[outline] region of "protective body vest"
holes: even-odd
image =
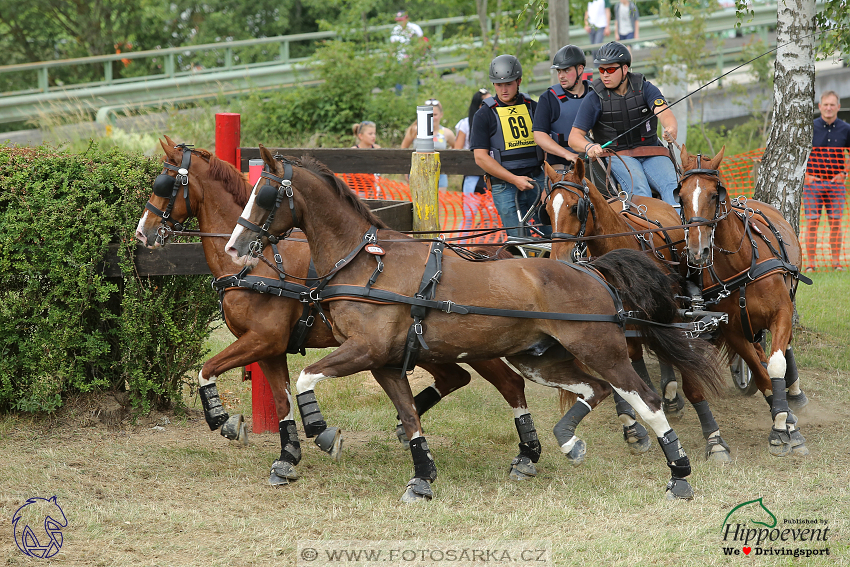
[[[613,149],[629,149],[640,146],[658,146],[657,127],[657,118],[646,102],[643,90],[645,79],[642,74],[630,72],[628,78],[630,86],[625,95],[618,95],[612,90],[606,88],[600,78],[593,81],[592,88],[600,98],[602,112],[597,122],[592,129],[595,143],[604,144],[614,139],[648,118],[645,124],[613,142],[608,148]]]
[[[572,151],[568,143],[569,134],[579,108],[582,104],[583,98],[578,98],[566,92],[560,84],[556,84],[548,89],[557,99],[559,102],[560,113],[558,119],[550,125],[550,135],[559,145]],[[590,89],[587,81],[582,81],[586,89]]]
[[[534,141],[532,130],[532,119],[531,100],[525,93],[517,93],[521,101],[517,104],[508,106],[498,101],[497,97],[491,97],[484,100],[485,104],[496,114],[496,131],[490,138],[490,152],[493,158],[505,168],[510,171],[531,167],[540,166],[543,160],[543,152]]]

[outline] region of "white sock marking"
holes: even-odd
[[[576,443],[579,439],[574,435],[571,439],[562,445],[561,445],[560,449],[562,453],[567,454],[572,450]]]
[[[513,408],[513,410],[514,418],[517,419],[521,417],[530,413],[526,407],[520,407],[516,408]]]
[[[289,406],[289,411],[283,420],[294,420],[294,406],[292,396],[288,388],[286,390],[286,394]]]
[[[769,360],[767,369],[768,373],[771,378],[784,378],[786,371],[786,361],[783,352],[777,349],[773,354]]]
[[[198,379],[199,387],[205,386],[211,383],[215,383],[216,378],[217,377],[213,376],[209,379],[205,379],[202,374],[202,370],[200,371],[199,372]]]
[[[329,378],[320,373],[316,374],[309,374],[302,370],[296,383],[296,386],[298,393],[303,393],[309,391],[314,390],[317,383],[322,380],[327,378]]]
[[[639,395],[637,392],[628,392],[615,387],[614,390],[618,392],[637,412],[650,426],[658,438],[671,429],[662,408],[657,411],[652,411]]]

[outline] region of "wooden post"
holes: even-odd
[[[413,203],[413,231],[434,231],[434,237],[439,231],[438,188],[440,172],[440,161],[439,154],[434,152],[433,107],[429,106],[417,106],[417,137],[414,143],[416,150],[412,155],[410,177],[411,199]]]

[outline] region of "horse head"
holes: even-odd
[[[205,160],[192,160],[193,151],[185,144],[177,144],[166,135],[165,142],[159,141],[165,153],[162,173],[156,177],[153,186],[153,191],[145,207],[145,211],[138,224],[135,234],[136,239],[149,248],[155,248],[164,245],[174,230],[180,231],[193,210],[197,210],[198,197],[194,197],[195,207],[192,206],[193,197],[191,187],[197,184],[189,182],[198,163]]]
[[[681,206],[681,213],[685,224],[700,222],[711,223],[685,229],[685,241],[689,263],[697,267],[703,267],[711,264],[715,227],[727,200],[726,190],[721,181],[718,170],[724,154],[725,145],[715,157],[689,154],[683,144],[681,155],[683,173],[681,182],[674,194]]]
[[[257,265],[259,252],[269,241],[276,243],[282,234],[294,228],[297,222],[296,203],[298,197],[292,183],[293,171],[292,164],[286,161],[282,162],[274,157],[268,149],[259,143],[260,153],[268,171],[264,171],[260,180],[251,194],[227,244],[225,250],[238,265]],[[282,207],[288,211],[278,211]]]
[[[594,233],[594,224],[596,220],[595,208],[589,197],[590,187],[584,178],[585,168],[582,160],[577,160],[572,170],[556,170],[544,162],[545,171],[550,182],[545,204],[553,229],[553,237],[579,237]],[[562,241],[552,243],[552,254],[554,258],[565,259],[573,255],[583,255],[587,246],[582,242]]]

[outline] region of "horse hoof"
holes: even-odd
[[[705,458],[707,461],[724,464],[731,462],[731,458],[730,449],[727,443],[726,443],[719,434],[708,438],[705,450]]]
[[[340,457],[342,448],[342,443],[341,430],[335,427],[329,427],[324,430],[315,438],[314,442],[320,449],[329,454],[332,459],[338,461]]]
[[[692,500],[694,496],[694,492],[687,480],[673,477],[667,484],[665,496],[666,500]]]
[[[396,434],[400,442],[405,448],[409,448],[410,444],[409,440],[406,435],[403,425],[398,424],[396,428]]]
[[[247,429],[242,414],[237,414],[229,417],[227,420],[221,427],[220,434],[230,440],[240,442],[247,446]]]
[[[635,455],[644,453],[650,449],[651,443],[646,429],[640,423],[636,422],[630,426],[623,426],[624,439],[630,452]]]
[[[403,494],[400,499],[401,502],[406,503],[429,501],[433,498],[433,492],[428,481],[424,479],[414,478],[409,481]]]
[[[513,459],[509,473],[510,478],[517,481],[530,479],[537,475],[536,467],[529,457],[521,455]]]
[[[807,405],[809,401],[807,397],[802,390],[799,395],[793,395],[789,393],[786,396],[787,402],[789,406],[792,411],[799,411]]]
[[[684,401],[678,392],[673,400],[663,399],[663,409],[665,414],[668,419],[680,419],[684,413]]]
[[[792,449],[790,434],[785,430],[779,430],[772,428],[769,437],[769,453],[774,456],[781,457],[789,455]]]
[[[727,464],[732,462],[731,455],[728,450],[724,450],[712,451],[709,452],[706,461],[721,464]]]
[[[273,486],[279,486],[286,485],[293,481],[297,480],[299,476],[293,465],[286,461],[277,460],[273,463],[270,474],[269,484]]]
[[[578,439],[572,449],[566,455],[569,462],[574,465],[578,465],[584,461],[586,456],[586,444],[582,439]]]

